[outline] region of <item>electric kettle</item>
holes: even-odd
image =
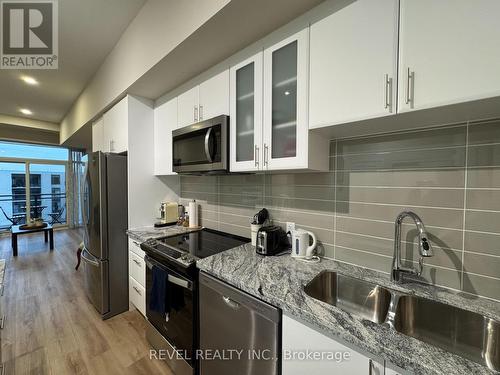
[[[316,247],[317,242],[316,237],[312,232],[302,229],[298,229],[290,231],[292,248],[291,256],[295,258],[312,259],[314,251]],[[312,238],[312,243],[310,246],[310,238]]]

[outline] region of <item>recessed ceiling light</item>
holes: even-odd
[[[20,109],[20,112],[25,115],[31,115],[34,113],[30,110],[25,108],[21,108],[23,109]]]
[[[26,83],[30,85],[38,85],[39,82],[34,78],[29,76],[21,76],[21,79]]]

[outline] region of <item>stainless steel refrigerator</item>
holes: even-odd
[[[85,292],[91,302],[104,320],[127,310],[129,306],[128,289],[128,250],[126,233],[128,221],[127,196],[127,157],[123,155],[96,152],[88,155],[88,159],[82,192],[82,207],[84,227],[84,243],[85,247],[82,253]]]

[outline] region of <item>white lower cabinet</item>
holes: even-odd
[[[146,282],[146,267],[144,258],[145,252],[140,247],[139,243],[129,238],[129,302],[133,305],[145,316],[146,314],[146,294],[145,290]]]
[[[283,314],[282,330],[283,360],[282,365],[283,375],[302,375],[306,374],[323,375],[339,374],[346,375],[384,375],[385,370],[384,365],[381,361],[368,357],[353,350],[328,337]]]
[[[141,286],[145,287],[145,264],[144,257],[141,257],[129,250],[129,276],[135,279]]]
[[[129,300],[145,317],[146,313],[146,295],[145,288],[136,281],[133,277],[129,277]]]

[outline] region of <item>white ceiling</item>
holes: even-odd
[[[125,29],[141,8],[146,0],[59,0],[59,70],[0,70],[0,114],[32,118],[45,121],[60,123],[63,118],[86,85],[118,40]],[[29,75],[40,81],[38,86],[30,86],[19,79],[23,75]],[[33,116],[25,116],[19,112],[19,108],[28,108],[33,112]]]

